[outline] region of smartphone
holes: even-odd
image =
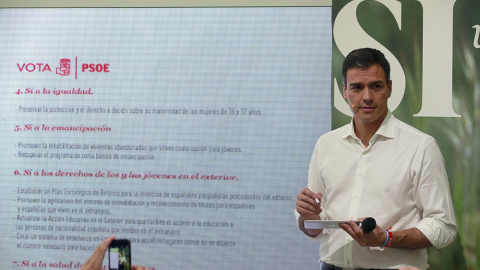
[[[111,243],[108,249],[109,257],[109,270],[130,270],[131,262],[131,244],[130,240],[126,239],[114,239]]]

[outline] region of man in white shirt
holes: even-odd
[[[433,245],[439,249],[448,245],[455,239],[457,229],[443,157],[434,138],[396,119],[388,109],[387,102],[391,95],[392,87],[389,63],[380,51],[368,48],[353,50],[346,58],[342,68],[344,97],[348,100],[353,116],[351,123],[324,135],[317,142],[310,163],[307,188],[302,189],[297,198],[295,214],[299,229],[310,238],[320,241],[320,253],[321,269],[397,269],[405,265],[409,265],[424,269],[428,268],[426,248]],[[340,224],[341,229],[305,229],[304,220],[350,220],[350,223]],[[366,233],[352,220],[361,220],[366,217],[374,217],[377,224],[372,232]],[[318,205],[315,199],[321,200]]]

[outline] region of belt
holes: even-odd
[[[321,265],[320,269],[323,270],[349,270],[347,269],[356,270],[362,270],[366,268],[354,268],[356,269],[350,268],[344,268],[322,262]],[[368,268],[367,269],[376,270],[380,270],[382,269],[378,269]],[[388,270],[387,268],[386,270]]]

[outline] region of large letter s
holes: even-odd
[[[333,36],[338,48],[343,55],[347,55],[352,50],[364,47],[376,48],[382,51],[390,63],[391,67],[392,95],[388,102],[388,106],[391,111],[395,110],[400,103],[404,95],[406,82],[405,75],[399,62],[393,54],[387,49],[367,34],[358,23],[356,12],[358,5],[364,0],[354,0],[343,7],[338,14],[334,23],[333,32]],[[341,112],[346,115],[353,116],[348,105],[344,100],[342,92],[336,79],[334,79],[334,106]],[[401,3],[394,0],[376,0],[388,8],[393,13],[400,30],[401,28]]]

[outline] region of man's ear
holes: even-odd
[[[387,85],[388,89],[388,93],[389,91],[388,96],[390,99],[392,92],[392,80],[389,80]]]
[[[345,84],[345,83],[342,84],[343,88],[343,93],[344,99],[347,99],[348,98],[347,94],[347,90]]]

